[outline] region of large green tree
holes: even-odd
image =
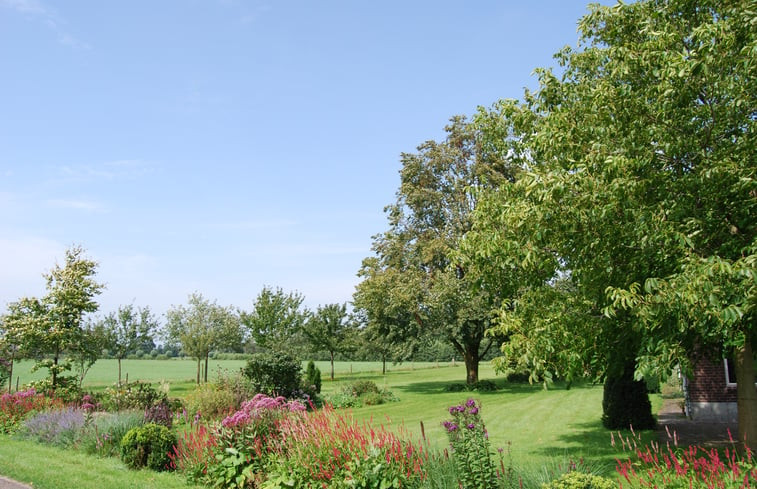
[[[85,257],[85,250],[77,246],[66,250],[64,264],[55,266],[50,272],[45,275],[47,294],[41,298],[23,298],[16,302],[9,304],[7,312],[2,321],[4,326],[6,339],[10,344],[18,346],[20,356],[39,359],[35,368],[45,367],[50,371],[53,388],[57,387],[60,373],[69,369],[71,363],[64,361],[64,355],[71,357],[78,355],[90,357],[97,354],[86,350],[98,347],[85,337],[88,333],[84,322],[86,314],[94,312],[99,308],[95,298],[102,290],[104,286],[94,280],[97,263]]]
[[[129,354],[133,353],[139,348],[146,343],[152,342],[153,335],[157,333],[159,326],[157,318],[153,315],[148,307],[136,307],[132,304],[120,306],[116,312],[112,312],[103,318],[100,324],[104,328],[106,337],[106,346],[118,362],[118,383],[121,383],[122,374],[121,361]]]
[[[264,287],[258,295],[251,312],[240,312],[241,323],[246,327],[255,343],[262,348],[274,351],[285,351],[290,353],[299,341],[308,312],[302,307],[304,297],[296,292],[285,293],[281,288]]]
[[[495,247],[499,239],[555,253],[595,321],[595,336],[608,356],[605,373],[608,378],[668,370],[679,361],[686,368],[695,349],[717,355],[736,353],[740,435],[754,441],[757,400],[750,355],[755,337],[755,241],[757,196],[754,125],[757,118],[757,49],[755,1],[650,0],[611,7],[594,6],[579,24],[580,42],[578,49],[564,49],[556,56],[563,72],[558,76],[548,70],[539,70],[540,89],[527,95],[512,122],[512,103],[502,103],[484,118],[515,130],[517,143],[526,149],[526,173],[513,189],[493,192],[479,210],[473,256],[488,256],[493,264],[505,262]],[[519,241],[511,231],[520,226],[526,231]],[[528,328],[527,335],[540,336],[539,328]]]
[[[516,171],[508,158],[489,159],[481,147],[480,134],[462,117],[453,117],[446,129],[446,138],[441,142],[429,141],[418,147],[418,153],[402,153],[401,181],[396,202],[386,208],[390,229],[374,238],[373,250],[375,255],[364,260],[359,274],[363,279],[356,292],[354,302],[356,308],[363,309],[370,323],[384,328],[399,341],[411,342],[425,335],[441,336],[450,342],[465,361],[467,383],[477,383],[479,361],[493,343],[493,339],[485,337],[485,331],[489,328],[492,310],[511,290],[479,287],[481,277],[476,269],[450,258],[464,235],[470,230],[472,212],[476,205],[477,193],[480,189],[514,180]]]
[[[198,293],[194,293],[189,296],[186,306],[172,306],[166,314],[166,331],[169,338],[180,343],[184,352],[197,360],[196,382],[199,384],[201,380],[208,381],[208,370],[209,356],[211,351],[222,349],[239,349],[243,342],[243,336],[239,318],[232,308],[218,305],[215,301],[211,302]],[[204,359],[204,373],[201,378],[201,366]]]

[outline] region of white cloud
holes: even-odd
[[[111,161],[98,164],[67,165],[59,167],[58,171],[61,176],[78,181],[105,180],[111,181],[116,180],[127,180],[139,178],[145,175],[152,174],[155,170],[155,166],[138,159],[124,159]]]
[[[77,49],[88,50],[92,48],[89,44],[75,37],[66,29],[62,26],[66,24],[65,20],[52,8],[49,7],[37,0],[0,0],[0,6],[11,9],[21,14],[38,19],[55,34],[59,43]]]
[[[84,211],[94,213],[106,213],[107,211],[104,205],[97,202],[84,200],[58,199],[52,199],[47,201],[47,204],[55,208],[71,209]]]

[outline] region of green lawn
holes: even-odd
[[[333,393],[354,379],[369,379],[390,390],[399,398],[398,402],[353,409],[353,416],[360,421],[372,419],[375,424],[401,425],[419,439],[421,421],[431,447],[442,449],[448,444],[441,424],[449,415],[447,409],[472,397],[480,401],[493,448],[501,447],[510,449],[515,467],[533,469],[581,459],[609,475],[613,472],[616,450],[610,446],[610,433],[600,424],[602,386],[581,383],[568,390],[559,385],[544,391],[541,385],[509,384],[496,377],[489,364],[481,364],[480,379],[494,379],[500,390],[484,393],[446,392],[446,385],[464,382],[465,370],[462,365],[408,364],[392,366],[387,375],[381,375],[379,362],[341,362],[337,364],[337,379],[332,382],[324,375],[323,394]],[[35,487],[63,487],[45,485],[44,478],[48,471],[39,468],[39,460],[54,458],[57,450],[24,442],[8,441],[5,437],[0,442],[0,474],[34,482]],[[130,371],[130,380],[168,381],[171,386],[171,395],[181,396],[193,388],[194,362],[186,360],[126,360],[123,371]],[[71,464],[72,474],[86,467],[86,472],[103,473],[103,478],[122,476],[125,470],[118,460],[99,460],[76,453],[68,454],[55,463]],[[100,360],[87,377],[86,386],[100,388],[115,381],[116,364],[114,360]],[[213,365],[235,371],[243,365],[244,361],[217,361]],[[28,361],[16,369],[22,380],[32,378],[28,371]],[[660,409],[661,397],[652,396],[653,410]],[[322,372],[328,372],[328,362],[318,362]],[[151,487],[148,482],[138,482],[132,487]],[[90,487],[83,482],[71,487]],[[53,465],[53,473],[63,469]],[[159,477],[147,472],[146,477]],[[175,487],[161,483],[160,487]]]
[[[0,474],[27,483],[31,483],[36,489],[120,489],[129,488],[152,489],[175,489],[202,486],[188,486],[183,477],[173,473],[158,473],[146,470],[138,471],[130,470],[117,458],[99,458],[79,452],[53,447],[27,441],[19,441],[5,435],[0,435]]]

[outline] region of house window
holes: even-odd
[[[726,383],[728,387],[735,387],[737,384],[736,380],[735,363],[732,357],[724,359]],[[756,380],[755,385],[757,385],[757,351],[755,354],[755,358],[753,362],[753,367],[755,372],[755,376]]]

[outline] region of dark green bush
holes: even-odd
[[[603,411],[602,422],[605,427],[612,430],[619,429],[627,429],[631,426],[636,429],[644,430],[655,428],[656,422],[651,410],[651,404],[649,399],[645,382],[633,380],[633,369],[626,369],[623,375],[609,377],[605,380],[603,398]]]
[[[317,368],[312,360],[308,362],[305,373],[304,385],[306,391],[314,390],[315,394],[320,394],[322,385],[321,376],[321,371]]]
[[[257,392],[272,395],[279,395],[287,397],[298,396],[301,383],[301,364],[293,356],[280,352],[262,353],[254,354],[243,370],[244,375],[249,379]]]
[[[146,467],[156,471],[170,470],[170,459],[168,455],[176,443],[176,435],[165,426],[151,423],[129,430],[121,440],[121,458],[128,467],[136,469]]]
[[[542,484],[542,489],[617,489],[617,484],[613,481],[603,477],[574,471],[562,476],[558,479],[546,484]]]
[[[457,383],[447,385],[444,389],[448,392],[477,391],[480,392],[489,392],[497,390],[497,387],[495,382],[491,380],[483,380],[477,382],[473,384],[469,384]]]

